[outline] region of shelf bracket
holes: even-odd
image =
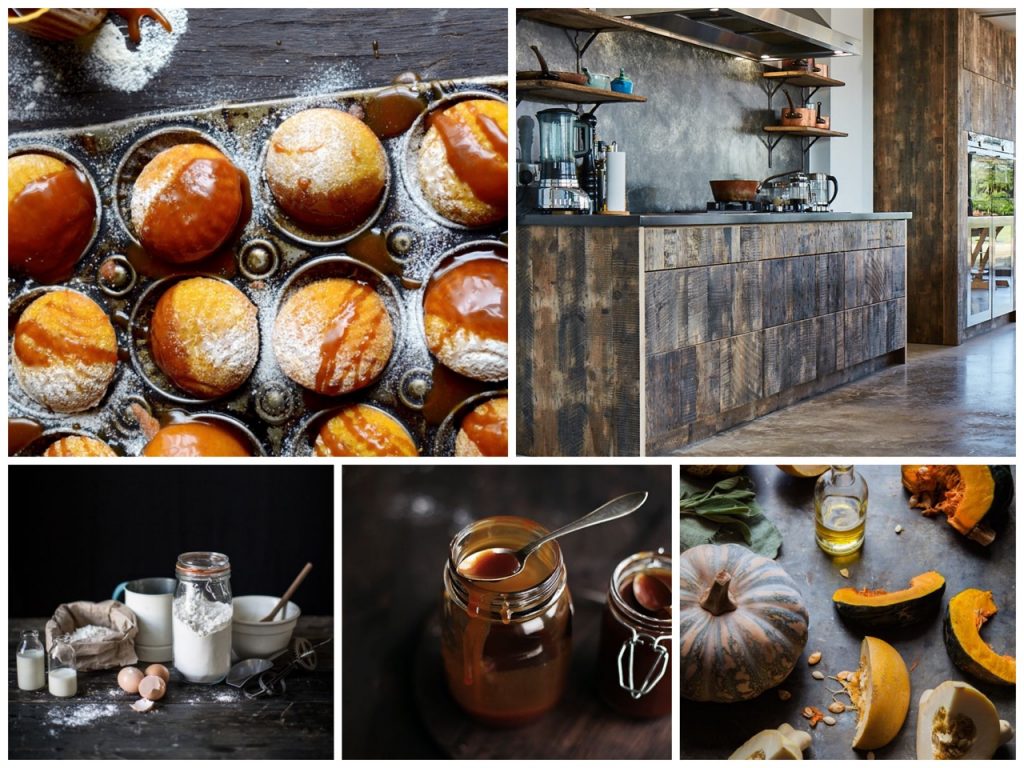
[[[591,32],[585,41],[581,46],[580,41],[580,36],[583,30],[573,30],[571,35],[569,29],[563,29],[563,31],[570,42],[574,50],[576,59],[576,73],[582,73],[582,57],[590,46],[600,33],[601,29]]]
[[[769,170],[772,166],[772,155],[775,148],[784,137],[784,135],[780,135],[773,139],[771,135],[759,135],[758,138],[766,148],[768,153],[768,164]]]
[[[805,137],[801,140],[804,144],[802,150],[806,156],[811,147],[822,137],[818,136],[812,137]]]

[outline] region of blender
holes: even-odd
[[[536,116],[539,124],[540,142],[540,172],[537,181],[536,208],[542,212],[563,213],[586,213],[590,211],[591,202],[589,196],[579,185],[576,166],[576,149],[578,121],[576,113],[566,108],[554,108],[539,111]]]

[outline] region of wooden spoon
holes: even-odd
[[[272,621],[278,612],[286,605],[313,567],[312,563],[307,562],[303,569],[300,572],[291,585],[268,615],[261,619],[260,622],[268,622]]]

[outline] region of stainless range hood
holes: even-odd
[[[789,10],[768,8],[738,9],[713,9],[619,8],[615,9],[600,9],[600,13],[630,19],[640,24],[662,30],[694,44],[753,60],[764,61],[807,57],[820,58],[862,54],[861,40],[832,29],[817,13],[810,9]]]

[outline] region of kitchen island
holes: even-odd
[[[526,215],[517,221],[517,452],[526,455],[660,455],[886,367],[906,362],[906,228],[910,213],[707,213],[577,216]]]

